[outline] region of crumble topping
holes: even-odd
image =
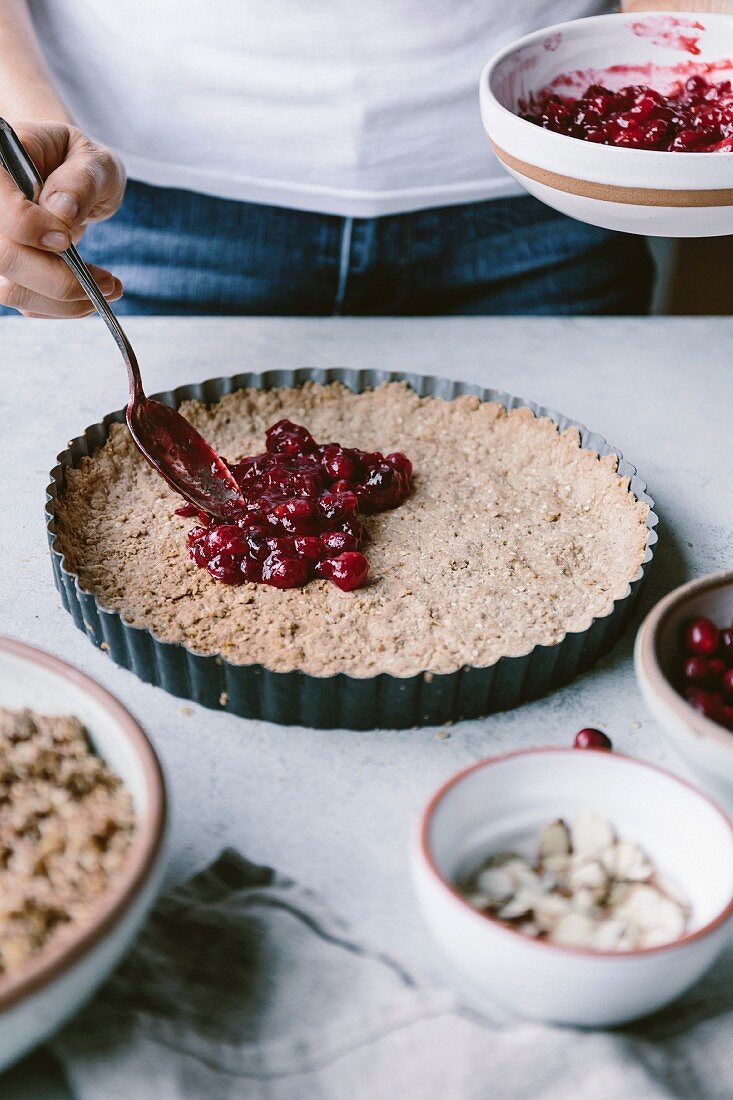
[[[227,395],[213,407],[186,401],[180,410],[217,450],[233,462],[257,449],[267,426],[285,417],[304,424],[319,439],[337,438],[346,446],[380,451],[405,450],[414,462],[413,494],[398,509],[369,517],[371,574],[366,586],[345,594],[323,579],[287,592],[249,583],[233,588],[218,584],[186,558],[184,542],[190,522],[174,514],[181,501],[138,454],[124,425],[113,425],[106,445],[66,473],[67,485],[57,504],[57,535],[69,569],[78,574],[82,586],[133,624],[202,654],[219,654],[234,663],[260,663],[279,672],[299,669],[318,676],[342,672],[357,676],[451,672],[464,665],[488,666],[504,655],[521,655],[537,644],[554,644],[568,631],[586,630],[594,616],[607,614],[639,570],[647,544],[646,507],[628,492],[628,480],[616,475],[617,459],[581,449],[575,428],[559,433],[552,421],[465,395],[452,401],[419,397],[404,383],[389,383],[357,395],[341,385],[308,384],[297,389],[245,390]]]
[[[88,919],[94,905],[125,861],[135,825],[131,797],[123,785],[91,748],[82,724],[73,716],[43,716],[28,710],[14,712],[0,708],[0,975],[18,969],[23,962],[49,944],[69,939]]]

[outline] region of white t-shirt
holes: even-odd
[[[491,153],[480,122],[477,81],[485,61],[503,44],[544,25],[606,10],[603,0],[178,0],[30,0],[33,19],[60,93],[80,128],[120,153],[132,179],[229,198],[339,215],[367,217],[510,195],[519,190]]]

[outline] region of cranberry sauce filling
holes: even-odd
[[[700,75],[694,75],[667,96],[645,85],[630,85],[615,92],[595,83],[578,99],[548,93],[520,104],[522,118],[551,131],[591,142],[628,148],[685,152],[728,152],[733,150],[733,93],[730,80],[712,84]]]
[[[345,447],[337,443],[316,444],[306,428],[282,419],[266,431],[266,453],[248,457],[229,465],[245,500],[245,509],[230,516],[228,523],[220,523],[188,504],[178,509],[176,514],[200,520],[187,534],[189,558],[223,583],[261,582],[282,589],[301,586],[314,576],[326,578],[347,592],[364,584],[370,567],[361,549],[368,536],[358,514],[382,511],[399,506],[411,490],[412,463],[399,451],[386,456]]]
[[[733,628],[720,629],[708,618],[697,618],[688,623],[682,638],[682,648],[684,653],[679,670],[678,687],[685,699],[696,709],[733,732]]]

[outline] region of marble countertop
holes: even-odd
[[[44,530],[43,504],[48,472],[66,441],[126,401],[126,381],[119,357],[101,322],[28,322],[0,319],[0,495],[3,517],[0,632],[53,651],[95,677],[123,700],[144,725],[162,757],[172,797],[172,841],[168,882],[181,880],[231,844],[255,861],[270,864],[324,895],[358,935],[443,984],[456,979],[429,939],[412,898],[406,844],[419,809],[436,786],[455,770],[490,753],[533,744],[568,744],[579,726],[602,725],[618,748],[686,772],[643,707],[630,662],[633,630],[595,670],[550,697],[510,712],[444,729],[360,732],[284,728],[189,706],[112,665],[73,625],[54,588]],[[561,410],[605,436],[638,468],[656,503],[661,522],[656,564],[642,599],[642,612],[666,591],[692,576],[729,566],[733,535],[733,431],[733,319],[221,319],[131,318],[126,326],[137,351],[149,392],[236,371],[305,366],[379,367],[445,375],[507,390]],[[3,1098],[66,1096],[44,1054],[35,1054],[0,1081]]]

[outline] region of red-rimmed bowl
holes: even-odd
[[[165,784],[155,751],[139,724],[117,700],[91,678],[52,655],[7,638],[0,638],[0,706],[9,709],[28,707],[44,714],[74,715],[85,725],[94,749],[121,778],[132,796],[137,827],[126,863],[97,902],[87,922],[79,928],[75,936],[58,946],[51,944],[15,971],[0,977],[0,1069],[5,1067],[57,1029],[95,990],[121,958],[154,901],[163,871],[167,811]]]
[[[432,934],[451,960],[485,993],[514,1014],[553,1023],[585,1027],[611,1027],[654,1012],[681,995],[704,974],[730,940],[733,917],[733,824],[710,799],[674,775],[636,759],[604,751],[549,748],[520,751],[482,761],[450,778],[429,801],[416,831],[412,851],[413,875],[419,903]],[[688,895],[693,910],[686,935],[661,947],[622,952],[600,952],[537,941],[474,909],[454,885],[490,853],[511,850],[531,854],[540,827],[559,817],[571,819],[586,809],[610,819],[621,836],[640,843],[661,873],[669,875]]]

